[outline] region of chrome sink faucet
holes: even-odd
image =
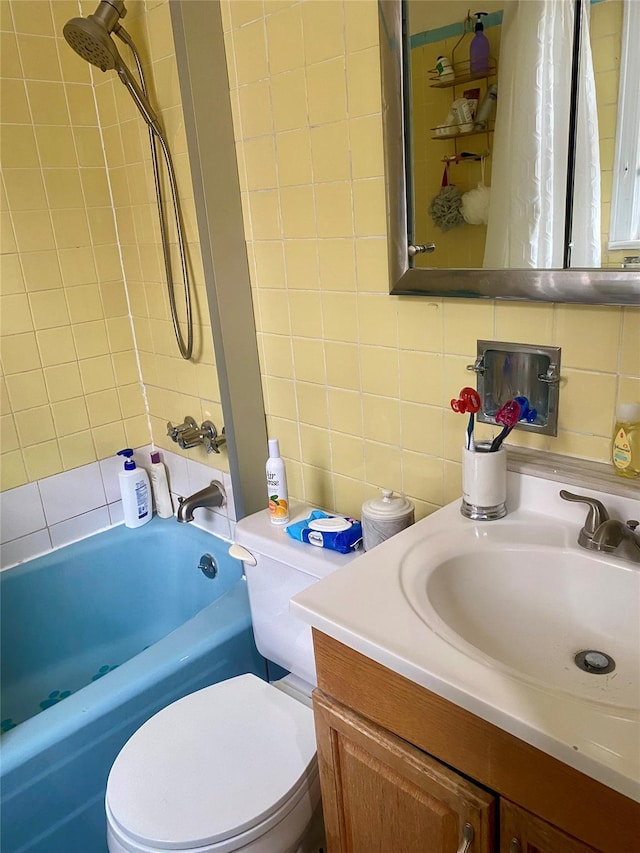
[[[184,523],[194,521],[193,511],[197,508],[201,507],[208,508],[218,508],[223,506],[226,501],[226,497],[223,485],[219,481],[213,480],[208,486],[188,497],[179,497],[179,505],[176,516],[178,522]]]
[[[625,523],[610,518],[609,514],[602,502],[596,499],[571,493],[562,489],[559,494],[562,499],[572,502],[584,503],[590,507],[584,524],[578,536],[578,544],[587,549],[610,554],[633,562],[640,563],[640,538],[635,531],[639,524],[638,520],[630,520]]]

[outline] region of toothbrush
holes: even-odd
[[[511,399],[501,406],[496,415],[495,418],[497,424],[502,424],[503,428],[499,435],[494,438],[488,452],[497,452],[500,448],[502,444],[520,418],[522,411],[522,405],[515,399]]]
[[[480,410],[481,402],[478,392],[474,389],[468,386],[461,389],[458,399],[453,398],[450,402],[452,410],[458,413],[469,413],[469,418],[466,432],[467,436],[466,443],[466,450],[475,451],[475,445],[473,436],[474,428],[474,414]]]

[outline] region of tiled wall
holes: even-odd
[[[107,165],[114,198],[117,225],[141,371],[149,409],[154,441],[160,446],[182,452],[166,435],[166,421],[179,424],[187,414],[201,422],[209,419],[221,430],[223,421],[199,244],[168,1],[126,2],[128,12],[123,24],[137,46],[149,88],[149,99],[160,118],[173,158],[185,232],[189,268],[192,284],[192,307],[194,319],[194,353],[189,361],[182,360],[175,340],[169,307],[152,170],[148,131],[128,92],[114,73],[103,74],[97,69],[94,74],[99,118],[103,132]],[[183,336],[186,341],[185,308],[175,223],[164,163],[159,155],[173,265],[176,299]],[[202,447],[188,451],[189,458],[228,469],[227,451],[209,456]],[[116,39],[124,59],[135,68],[129,49]]]
[[[148,443],[149,434],[137,369],[101,139],[88,65],[71,51],[62,38],[62,23],[80,10],[76,2],[1,2],[2,70],[1,110],[2,180],[1,308],[2,414],[0,488],[5,490],[93,462],[128,444]]]
[[[106,529],[123,521],[118,475],[122,467],[121,458],[109,458],[0,493],[0,570]],[[165,450],[161,455],[169,475],[174,506],[178,506],[177,497],[192,494],[208,485],[214,478],[223,483],[227,500],[225,506],[217,510],[195,509],[194,521],[195,525],[228,539],[232,538],[235,525],[231,480],[227,473]],[[148,464],[151,445],[137,449],[133,458],[142,466]]]
[[[465,366],[474,360],[477,338],[561,345],[563,360],[559,434],[556,439],[515,433],[513,442],[597,460],[607,460],[616,401],[640,399],[640,309],[391,297],[388,293],[376,2],[227,2],[222,5],[265,398],[270,436],[279,436],[293,494],[338,511],[358,514],[362,501],[382,486],[403,490],[415,500],[421,515],[460,495],[460,451],[465,424],[449,410],[448,402],[470,378]]]

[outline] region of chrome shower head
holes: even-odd
[[[85,18],[77,17],[70,20],[64,25],[63,35],[73,50],[85,60],[104,71],[116,69],[122,62],[117,49],[110,36],[113,31],[119,27],[119,19],[124,17],[126,13],[123,0],[101,0],[94,14]]]

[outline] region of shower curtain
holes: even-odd
[[[563,256],[572,42],[574,21],[574,4],[563,0],[516,0],[506,5],[503,19],[498,80],[498,106],[494,135],[491,197],[484,260],[484,268],[562,268]],[[577,133],[572,266],[600,266],[600,173],[595,88],[588,29],[588,3],[584,3],[582,26],[583,45]]]

